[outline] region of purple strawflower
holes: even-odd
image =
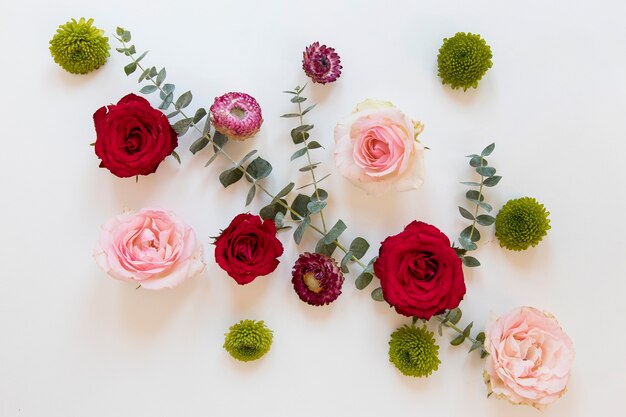
[[[303,53],[303,68],[306,74],[316,83],[324,84],[335,81],[341,74],[340,58],[333,48],[322,45],[320,46],[319,42],[315,42],[307,47]]]
[[[341,289],[344,279],[343,274],[334,259],[317,253],[310,253],[306,252],[300,256],[294,265],[292,273],[292,282],[295,290],[301,300],[311,305],[320,306],[330,303],[337,299],[341,293]]]
[[[226,136],[230,139],[241,141],[249,138],[255,135],[259,130],[263,121],[261,109],[257,101],[251,96],[245,93],[231,92],[216,98],[210,109],[211,116],[211,120],[215,129]]]

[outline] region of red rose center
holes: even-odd
[[[430,253],[417,253],[409,263],[409,269],[412,276],[417,279],[423,281],[430,281],[436,276],[439,266],[437,262]]]
[[[142,143],[141,132],[139,129],[133,129],[130,133],[125,142],[127,152],[132,154],[140,150],[141,144]]]
[[[248,263],[254,261],[255,257],[254,255],[257,250],[257,246],[258,242],[256,236],[244,235],[238,237],[233,247],[233,251],[237,260]]]

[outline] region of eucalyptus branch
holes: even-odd
[[[119,27],[114,37],[123,45],[116,50],[131,58],[131,63],[124,67],[125,74],[130,75],[139,68],[142,72],[138,82],[147,81],[151,83],[140,90],[143,94],[150,94],[159,90],[163,103],[158,107],[162,110],[167,110],[171,104],[175,104],[175,111],[167,115],[168,119],[179,115],[183,117],[172,126],[180,136],[184,134],[191,128],[202,134],[192,145],[190,149],[194,154],[209,144],[213,146],[215,153],[206,165],[210,164],[218,154],[224,155],[234,166],[220,175],[220,180],[225,188],[243,177],[253,184],[253,190],[257,187],[265,194],[272,199],[271,205],[280,207],[285,212],[289,211],[296,221],[302,222],[301,213],[297,211],[283,199],[295,186],[292,182],[277,194],[273,194],[257,181],[265,177],[271,170],[271,165],[260,158],[256,159],[245,168],[242,164],[257,151],[250,152],[239,163],[224,149],[225,137],[217,132],[211,138],[210,129],[210,121],[207,110],[199,109],[193,117],[188,116],[183,109],[191,103],[192,97],[190,90],[182,95],[174,103],[173,94],[175,88],[173,84],[164,84],[166,73],[165,68],[157,72],[156,67],[145,68],[140,61],[146,56],[147,51],[135,58],[136,51],[134,45],[127,46],[131,39],[131,33]],[[348,254],[351,250],[340,243],[336,238],[328,239],[330,231],[323,230],[312,224],[308,224],[309,227],[328,240],[327,246],[333,246]],[[258,170],[250,169],[250,165],[260,160],[268,164],[270,169],[260,163],[253,167],[263,169],[261,178],[255,174]],[[364,269],[362,275],[372,267],[363,263],[352,254],[350,258]],[[198,123],[207,115],[206,125],[203,130],[199,128]],[[315,194],[321,198],[319,188]],[[248,193],[248,197],[253,197],[255,193]],[[178,155],[174,154],[175,158],[180,161]],[[305,114],[307,110],[299,112]]]
[[[487,212],[491,212],[493,208],[490,204],[486,203],[483,191],[484,187],[492,187],[498,184],[502,177],[495,175],[496,169],[488,166],[485,156],[489,156],[495,148],[495,143],[492,143],[483,150],[480,155],[474,154],[468,156],[470,166],[475,168],[476,173],[480,176],[480,182],[462,182],[462,184],[474,187],[478,187],[478,190],[468,190],[465,197],[475,206],[473,213],[466,209],[460,206],[458,208],[461,216],[472,221],[472,224],[461,231],[459,242],[462,248],[454,248],[462,260],[464,265],[470,267],[475,267],[481,264],[476,258],[466,255],[466,253],[477,249],[477,243],[480,239],[480,234],[477,228],[477,224],[484,226],[492,225],[495,221],[494,217],[488,214],[477,215],[481,208]]]
[[[434,316],[435,319],[439,321],[438,332],[441,337],[442,335],[442,328],[445,327],[452,329],[459,335],[451,340],[450,344],[457,347],[467,340],[471,342],[471,346],[469,352],[476,350],[480,350],[481,359],[489,355],[484,346],[485,336],[485,332],[480,332],[474,337],[471,336],[471,331],[473,326],[473,322],[471,322],[463,329],[457,326],[462,316],[462,312],[460,308],[456,308],[448,311],[444,314]]]

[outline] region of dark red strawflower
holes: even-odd
[[[316,83],[324,84],[335,81],[341,74],[340,58],[334,48],[323,45],[320,46],[319,42],[315,42],[307,47],[303,53],[303,68],[306,74]]]
[[[300,256],[294,265],[292,273],[292,281],[295,290],[301,300],[311,305],[320,306],[331,303],[339,297],[344,279],[343,274],[334,259],[320,254],[306,252]]]

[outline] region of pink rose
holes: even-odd
[[[564,332],[554,317],[531,307],[520,307],[502,316],[490,324],[486,331],[485,348],[489,354],[486,360],[485,380],[491,392],[516,404],[525,404],[540,408],[555,401],[565,393],[570,374],[570,370],[575,356],[572,341]]]
[[[368,193],[376,195],[382,194],[392,187],[399,191],[406,191],[418,188],[424,182],[424,146],[416,139],[423,129],[422,123],[413,121],[391,103],[367,99],[358,105],[356,111],[336,125],[334,133],[336,146],[334,154],[336,164],[341,174]]]
[[[112,218],[102,226],[99,240],[94,251],[95,260],[102,269],[112,277],[120,280],[138,282],[143,288],[150,289],[172,288],[188,278],[201,272],[205,266],[202,256],[202,247],[191,228],[171,212],[155,209],[143,209],[136,213],[126,213]]]

